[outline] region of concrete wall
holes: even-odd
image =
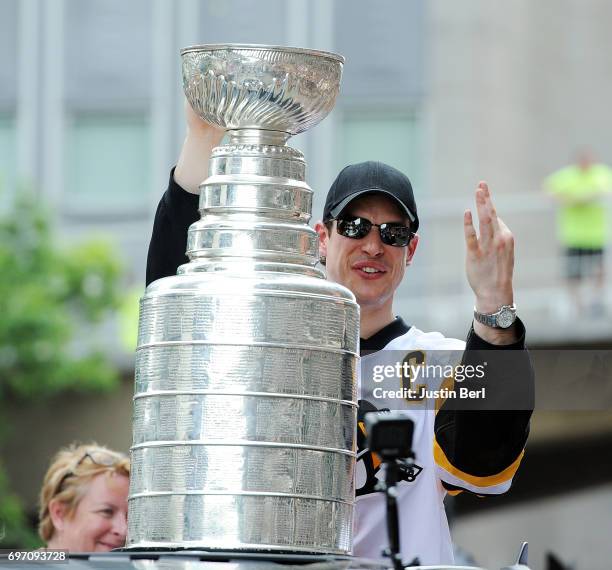
[[[552,552],[564,563],[577,570],[609,570],[612,557],[612,520],[610,516],[612,509],[612,485],[604,485],[593,489],[535,501],[482,514],[475,514],[459,519],[451,530],[456,544],[474,556],[479,567],[488,568],[501,568],[515,562],[522,542],[529,541],[529,567],[533,570],[548,570],[545,560],[546,552]]]
[[[608,25],[612,18],[612,5],[604,0],[586,2],[545,0],[536,2],[521,0],[503,4],[477,0],[455,2],[436,0],[427,3],[426,67],[428,91],[423,103],[426,124],[427,198],[419,204],[422,219],[421,242],[408,281],[417,270],[426,275],[426,286],[416,290],[406,285],[398,308],[421,326],[463,335],[469,319],[471,294],[464,279],[462,217],[464,208],[473,208],[473,192],[480,179],[488,180],[500,215],[516,234],[516,302],[530,326],[530,339],[540,341],[557,340],[571,328],[558,317],[559,304],[567,304],[561,277],[562,269],[555,232],[555,207],[542,191],[543,177],[570,162],[577,147],[589,144],[602,162],[612,163],[612,138],[606,125],[612,93],[612,82],[607,72],[612,66],[612,41]],[[610,327],[588,322],[576,337],[610,337]]]

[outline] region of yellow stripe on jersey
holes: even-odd
[[[434,437],[434,457],[436,464],[452,475],[466,482],[479,487],[488,487],[498,485],[512,479],[518,468],[524,454],[524,449],[512,464],[502,471],[496,474],[488,476],[475,476],[464,472],[453,466],[448,459],[442,449]]]
[[[375,452],[370,452],[370,453],[372,457],[373,468],[376,469],[381,465],[382,461],[378,455],[379,454],[373,453]],[[365,422],[358,422],[358,427],[362,432],[365,437],[367,437],[367,431],[365,426]]]

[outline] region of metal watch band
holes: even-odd
[[[501,306],[499,310],[493,313],[487,314],[478,312],[474,306],[474,316],[475,320],[483,324],[492,328],[497,328],[504,329],[510,327],[516,319],[516,307],[514,304]]]

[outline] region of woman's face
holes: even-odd
[[[54,539],[54,548],[62,548],[74,552],[99,552],[107,551],[124,546],[127,532],[127,501],[129,485],[129,480],[127,476],[116,474],[101,473],[92,479],[85,492],[72,515],[61,513],[57,520],[53,520],[55,528]]]

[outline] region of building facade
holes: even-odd
[[[608,73],[612,57],[607,26],[612,9],[604,0],[519,2],[503,7],[480,0],[453,3],[443,0],[382,0],[375,3],[362,0],[131,0],[1,0],[0,5],[0,177],[5,207],[11,194],[29,186],[50,206],[59,231],[66,241],[91,232],[112,235],[124,255],[132,284],[143,284],[147,245],[155,209],[184,136],[179,49],[192,44],[233,42],[299,46],[336,51],[346,57],[341,94],[333,114],[313,130],[291,140],[307,154],[309,184],[315,190],[314,217],[319,215],[327,188],[340,168],[348,163],[368,159],[385,160],[407,173],[413,182],[423,222],[419,250],[398,298],[397,311],[422,328],[436,328],[462,336],[470,320],[471,296],[463,271],[462,212],[473,205],[473,190],[480,179],[489,181],[501,215],[517,235],[517,301],[524,316],[534,316],[531,332],[538,341],[559,340],[559,327],[539,324],[563,318],[564,296],[554,222],[554,206],[542,192],[541,182],[547,174],[568,162],[577,147],[590,144],[603,162],[612,161],[612,141],[604,125],[612,86]],[[574,339],[610,337],[607,327],[589,323]]]

